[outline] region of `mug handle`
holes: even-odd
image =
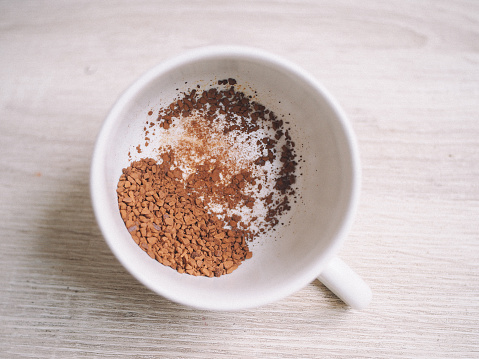
[[[372,292],[370,288],[359,275],[355,272],[343,261],[338,257],[333,257],[321,273],[318,278],[322,283],[348,305],[355,309],[363,309],[369,304],[372,298]]]

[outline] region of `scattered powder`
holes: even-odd
[[[194,176],[200,165],[207,172],[215,173],[216,179],[214,186],[226,186],[236,174],[247,171],[253,179],[251,182],[246,182],[241,191],[257,198],[263,198],[272,193],[273,202],[279,200],[280,192],[275,191],[275,179],[278,178],[281,166],[280,158],[276,158],[272,161],[267,161],[261,166],[255,164],[258,158],[262,158],[264,150],[257,144],[266,138],[274,137],[275,131],[268,128],[261,128],[249,134],[238,130],[225,133],[223,129],[228,124],[224,114],[218,114],[212,128],[211,120],[206,118],[198,111],[194,110],[186,117],[180,115],[175,124],[162,132],[158,139],[161,144],[158,148],[159,153],[172,150],[175,154],[175,161],[174,165],[181,169],[185,180],[190,176]],[[245,206],[229,207],[224,205],[224,198],[216,196],[210,196],[205,204],[211,212],[218,214],[221,218],[230,217],[234,214],[241,216],[244,222],[252,225],[255,230],[259,229],[257,223],[253,223],[252,218],[266,218],[270,204],[259,200],[253,201],[252,207]]]
[[[230,272],[251,256],[247,243],[260,234],[274,229],[280,223],[279,218],[290,209],[290,200],[295,198],[296,163],[295,145],[283,121],[261,104],[235,89],[236,79],[218,80],[218,86],[201,91],[199,87],[182,94],[169,105],[159,110],[156,121],[149,121],[145,127],[145,146],[155,146],[158,159],[145,159],[125,169],[118,187],[119,206],[123,218],[136,242],[151,256],[181,272],[197,275],[217,276]],[[152,237],[138,230],[142,224],[161,237],[172,231],[171,226],[175,232],[189,230],[190,241],[186,244],[173,237],[170,244],[176,251],[167,258],[159,255],[163,249]],[[237,243],[237,252],[230,248],[228,256],[213,256],[208,246],[198,246],[198,242],[213,240],[217,242],[222,235],[217,233],[225,233],[224,242],[216,243],[216,252],[228,243]],[[152,192],[159,194],[162,186],[170,187],[171,204],[165,209],[163,202],[152,195],[146,196],[142,186],[147,184]],[[188,198],[188,206],[193,206],[192,219],[182,220],[183,213],[177,216],[175,203],[182,203],[175,194],[181,193],[183,198]],[[191,256],[194,251],[211,260],[208,267],[195,266],[181,258]],[[209,236],[198,223],[214,223],[215,233]],[[179,220],[171,224],[162,222],[165,214]],[[142,210],[146,206],[152,214],[142,218]],[[132,177],[132,172],[139,176],[139,181]],[[148,115],[152,117],[154,111],[149,111]],[[156,223],[149,227],[144,223]],[[135,149],[141,153],[139,144]],[[223,265],[228,261],[228,269]]]

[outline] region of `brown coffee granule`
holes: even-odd
[[[160,165],[153,159],[147,158],[134,162],[127,168],[123,170],[117,189],[120,213],[133,240],[152,258],[182,273],[212,277],[230,273],[236,269],[244,259],[253,257],[245,240],[252,235],[246,229],[237,227],[225,228],[225,223],[212,214],[207,212],[201,199],[194,193],[188,191],[182,178],[183,172],[177,168],[172,168],[174,153],[164,153],[162,157],[163,161]]]
[[[152,143],[158,143],[156,160],[152,158],[140,159],[124,170],[117,189],[121,215],[135,242],[153,258],[181,272],[195,275],[218,276],[232,271],[253,255],[246,244],[258,235],[274,229],[282,215],[290,210],[290,198],[296,195],[293,185],[296,181],[296,163],[295,145],[285,124],[275,113],[235,88],[236,80],[230,78],[218,81],[218,86],[200,91],[201,86],[182,94],[170,104],[159,110],[156,122],[147,122],[145,128],[145,147]],[[157,129],[158,141],[150,142]],[[139,145],[136,152],[142,153]]]

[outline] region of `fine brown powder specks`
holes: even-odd
[[[156,146],[157,159],[145,158],[132,163],[128,168],[124,169],[117,188],[120,213],[133,239],[151,257],[181,273],[196,275],[215,276],[231,273],[245,260],[253,256],[247,244],[258,235],[273,230],[280,222],[280,217],[290,209],[291,200],[296,194],[294,188],[297,163],[294,143],[284,122],[277,115],[235,88],[236,80],[230,78],[218,81],[218,86],[201,91],[198,87],[183,94],[169,105],[159,110],[156,121],[149,121],[145,127],[145,146]],[[157,131],[154,144],[150,133]],[[137,146],[137,152],[141,153],[141,146]]]

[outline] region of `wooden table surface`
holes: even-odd
[[[479,3],[475,1],[236,1],[149,1],[116,1],[4,1],[0,3],[0,233],[0,358],[80,358],[85,357],[200,358],[479,358]],[[117,262],[104,241],[94,219],[89,199],[89,167],[96,135],[110,107],[122,91],[141,74],[163,60],[191,48],[218,43],[255,46],[287,58],[309,71],[333,93],[348,115],[358,138],[363,170],[363,185],[358,215],[341,255],[370,285],[375,295],[370,306],[364,311],[349,310],[317,280],[284,300],[256,309],[233,312],[210,312],[187,308],[168,301],[144,288]]]

